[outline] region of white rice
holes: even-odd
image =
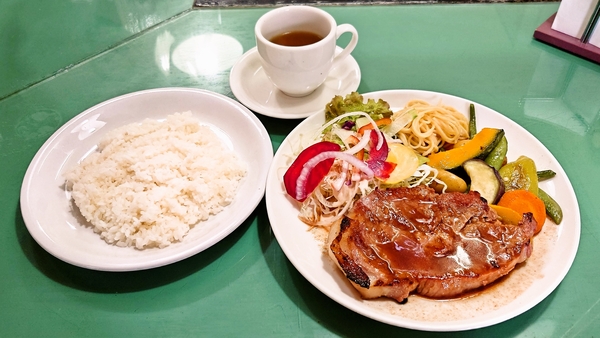
[[[138,249],[156,247],[163,248],[174,242],[181,241],[193,226],[220,212],[231,203],[240,184],[247,171],[247,165],[232,151],[228,149],[209,127],[200,125],[200,121],[187,112],[168,116],[165,122],[147,119],[141,123],[130,124],[109,132],[100,142],[98,151],[85,158],[82,162],[65,174],[74,201],[81,213],[107,243],[119,246],[132,246]]]

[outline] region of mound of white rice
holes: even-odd
[[[168,116],[166,121],[149,120],[124,126],[108,133],[99,144],[99,149],[65,174],[74,201],[83,216],[93,225],[93,229],[108,243],[120,246],[133,246],[138,249],[156,247],[163,248],[183,238],[194,225],[218,213],[231,203],[240,184],[247,171],[247,166],[235,153],[228,149],[209,127],[200,125],[200,121],[187,112]]]

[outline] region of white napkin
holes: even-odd
[[[553,29],[579,39],[581,38],[588,24],[596,6],[600,0],[562,0],[552,26]]]
[[[592,32],[592,33],[589,38],[588,43],[597,47],[600,48],[600,23],[596,23],[595,27]]]

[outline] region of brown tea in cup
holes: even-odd
[[[303,5],[289,5],[271,10],[260,17],[255,26],[255,34],[257,49],[262,67],[265,73],[274,86],[287,95],[293,97],[301,97],[309,95],[324,83],[331,70],[352,52],[356,46],[358,39],[358,34],[355,28],[349,24],[337,24],[334,18],[324,10],[314,7]],[[352,36],[345,48],[338,52],[337,43],[338,37],[349,32]],[[287,41],[278,41],[277,35],[290,35],[282,38]],[[311,37],[314,33],[317,37],[305,39],[307,35]],[[284,33],[295,32],[292,34]]]
[[[318,42],[324,38],[318,34],[308,31],[290,31],[279,34],[269,40],[272,42],[279,45],[296,47],[301,46],[309,45]]]

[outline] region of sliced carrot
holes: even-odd
[[[364,153],[365,153],[364,149],[362,149],[356,153],[355,156],[356,157],[361,160],[364,160]]]
[[[377,120],[376,119],[375,124],[379,127],[391,124],[392,122],[391,118],[382,118]],[[359,134],[363,134],[365,130],[370,130],[374,129],[374,127],[372,123],[369,123],[359,128],[358,132]]]
[[[351,146],[353,146],[359,143],[360,141],[356,136],[352,135],[350,135],[346,140],[347,143]]]
[[[360,141],[356,136],[352,135],[346,139],[346,141],[350,146],[354,146],[360,142]],[[356,157],[361,160],[365,159],[364,158],[364,149],[362,149],[356,153],[355,156]]]
[[[528,212],[531,212],[537,224],[536,234],[541,230],[546,218],[546,214],[544,202],[534,194],[526,190],[512,190],[504,193],[497,204],[499,206],[509,208],[516,211],[521,214]]]

